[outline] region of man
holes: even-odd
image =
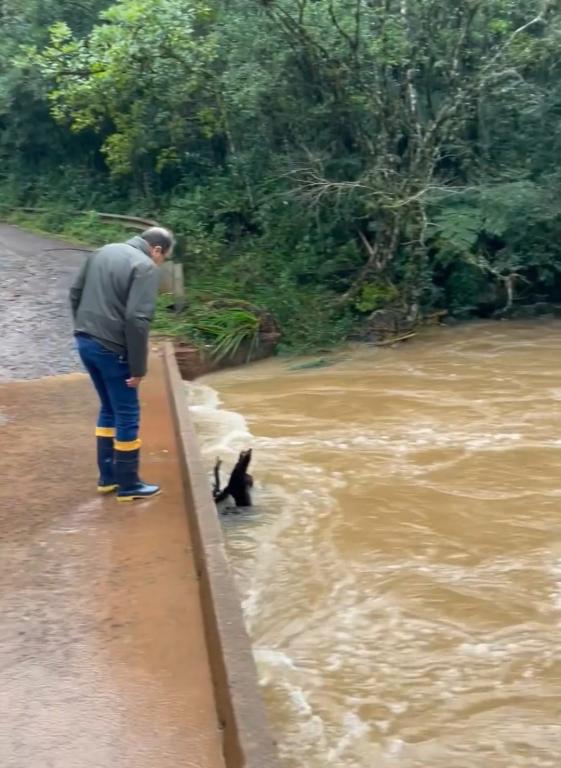
[[[104,494],[116,491],[119,502],[152,497],[160,492],[159,486],[144,483],[138,476],[141,442],[138,436],[140,417],[138,389],[147,369],[149,331],[155,308],[159,279],[159,267],[173,250],[173,235],[167,230],[154,227],[124,243],[107,245],[88,257],[70,291],[77,349],[97,391],[101,404],[96,430],[99,473],[98,491]]]

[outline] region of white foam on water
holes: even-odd
[[[221,402],[217,392],[209,386],[202,384],[187,384],[188,390],[188,404],[196,422],[200,427],[198,433],[204,455],[222,453],[229,457],[234,456],[236,452],[247,446],[252,437],[245,418],[241,414],[221,408]]]
[[[256,466],[252,473],[259,479],[266,477],[268,470],[278,472],[278,455],[283,455],[283,486],[259,480],[264,487],[254,501],[260,507],[261,524],[235,520],[235,528],[227,529],[234,547],[241,539],[249,547],[248,558],[236,567],[247,628],[254,639],[254,654],[261,684],[284,692],[298,740],[325,755],[333,749],[326,765],[337,766],[340,758],[356,740],[364,736],[367,728],[352,711],[340,714],[342,734],[337,739],[337,747],[330,746],[334,736],[326,737],[324,719],[314,699],[314,692],[322,683],[320,671],[312,667],[300,667],[288,650],[290,630],[291,596],[287,594],[285,603],[279,602],[274,611],[281,611],[288,626],[279,627],[279,616],[274,615],[270,623],[274,632],[257,635],[257,625],[266,624],[271,609],[267,595],[279,591],[279,582],[289,578],[291,569],[301,568],[304,561],[318,583],[330,589],[329,605],[340,603],[345,612],[339,615],[342,624],[337,638],[339,666],[354,653],[353,632],[360,614],[354,604],[360,598],[354,575],[347,572],[346,566],[336,548],[330,544],[329,532],[334,501],[332,491],[347,485],[347,479],[341,471],[327,474],[323,468],[301,461],[291,461],[291,450],[314,447],[315,439],[254,437],[251,433],[246,420],[240,414],[224,409],[217,393],[206,384],[189,385],[189,403],[199,434],[204,457],[209,468],[217,455],[233,460],[240,448],[253,447]],[[338,619],[332,612],[320,614],[316,605],[307,618],[298,615],[298,636],[313,644],[319,625],[324,624],[319,639],[322,645],[330,644],[331,624]],[[297,530],[302,531],[297,549],[289,551],[283,541],[292,541]],[[331,440],[334,449],[348,449],[349,443],[339,438]],[[297,502],[290,487],[299,487]],[[321,540],[315,535],[321,526]],[[369,674],[369,667],[364,667],[363,674]]]
[[[220,406],[221,402],[218,392],[211,387],[199,382],[184,382],[188,405],[190,408],[201,409],[207,408],[215,410]]]
[[[296,668],[292,659],[285,653],[279,650],[267,649],[256,649],[254,655],[257,663],[266,664],[271,669],[280,667],[289,669],[293,672]]]
[[[332,762],[339,760],[344,753],[359,740],[369,734],[372,726],[364,721],[357,715],[351,712],[346,712],[343,718],[343,727],[345,734],[339,740],[336,746],[328,751],[327,759]]]
[[[224,409],[217,392],[203,383],[187,384],[189,405],[196,424],[204,458],[210,471],[216,456],[224,457],[225,471],[235,460],[240,449],[250,447],[254,449],[255,474],[259,496],[255,501],[268,523],[253,530],[255,548],[250,569],[246,569],[246,582],[244,586],[244,609],[249,626],[259,612],[261,595],[267,591],[267,585],[275,575],[279,560],[287,555],[277,544],[287,530],[296,524],[305,530],[309,537],[319,524],[319,520],[328,512],[332,505],[331,489],[346,485],[340,474],[327,478],[324,469],[301,462],[290,461],[290,447],[300,450],[304,440],[294,441],[255,436],[251,434],[246,420],[241,414]],[[268,482],[268,471],[278,472],[278,453],[284,455],[283,466],[286,470],[281,477],[286,485]],[[288,488],[297,486],[299,491],[298,504],[294,500],[294,495]]]
[[[332,433],[326,428],[319,433],[316,426],[316,434],[312,434],[304,440],[300,437],[290,436],[276,437],[272,439],[262,438],[262,447],[283,450],[293,448],[328,448],[344,450],[354,449],[368,451],[379,451],[413,455],[421,449],[459,448],[470,452],[495,451],[503,451],[509,448],[555,447],[561,445],[561,440],[553,436],[546,440],[525,437],[522,432],[485,432],[476,430],[464,431],[455,430],[443,423],[425,427],[408,427],[394,428],[390,431],[379,430],[368,432],[362,427],[349,426],[350,436],[344,441],[337,432]]]

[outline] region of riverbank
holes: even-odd
[[[348,341],[326,350],[311,351],[305,354],[266,354],[249,362],[241,356],[234,360],[220,361],[213,359],[211,354],[185,342],[174,340],[177,359],[184,380],[192,381],[231,368],[243,368],[252,362],[257,363],[267,359],[276,360],[289,371],[301,371],[328,368],[343,361],[350,355],[361,350],[396,350],[401,347],[414,346],[428,340],[446,343],[455,330],[468,332],[496,326],[498,332],[501,326],[517,328],[521,323],[533,326],[538,330],[549,325],[555,320],[561,318],[561,308],[548,307],[546,311],[539,307],[521,308],[520,314],[509,317],[499,317],[492,319],[476,318],[461,321],[427,322],[408,333],[389,338],[377,343],[364,341]]]
[[[413,340],[423,334],[428,326],[453,326],[463,323],[473,323],[491,317],[496,320],[536,318],[561,315],[561,305],[540,301],[525,305],[519,302],[493,308],[487,305],[481,310],[481,317],[464,309],[454,314],[444,309],[431,311],[421,318],[410,317],[405,311],[391,308],[377,309],[360,320],[340,325],[332,318],[333,327],[308,335],[289,337],[272,313],[241,298],[240,288],[230,284],[223,284],[218,274],[216,281],[201,278],[187,271],[186,298],[187,309],[176,313],[172,308],[172,296],[160,296],[153,326],[154,337],[170,339],[175,345],[179,365],[184,379],[192,379],[223,368],[235,367],[280,353],[289,357],[305,356],[320,359],[334,355],[349,342],[388,346]],[[109,240],[127,238],[132,234],[124,226],[104,223],[95,214],[69,215],[56,209],[40,213],[13,212],[8,218],[41,234],[53,237],[63,236],[86,248],[94,248]],[[53,265],[57,259],[56,252],[52,257]]]

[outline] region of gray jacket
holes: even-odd
[[[149,245],[140,237],[135,237],[125,243],[107,245],[89,256],[83,265],[70,291],[70,298],[74,320],[75,333],[84,333],[96,339],[108,348],[127,358],[132,378],[146,375],[150,324],[154,315],[159,281],[159,271],[149,255]]]

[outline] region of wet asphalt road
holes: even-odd
[[[218,723],[199,589],[183,488],[183,476],[162,356],[154,351],[150,373],[141,390],[144,448],[142,466],[146,477],[163,484],[163,495],[137,505],[124,505],[96,493],[95,428],[98,401],[86,375],[56,375],[81,369],[73,348],[68,289],[85,253],[44,251],[62,244],[0,224],[0,768],[224,768],[222,734]]]
[[[49,251],[55,248],[72,248],[69,244],[31,234],[10,226],[0,224],[0,381],[37,378],[50,375],[80,371],[81,367],[73,346],[71,317],[68,299],[68,290],[80,265],[86,254],[77,250],[61,251]]]

